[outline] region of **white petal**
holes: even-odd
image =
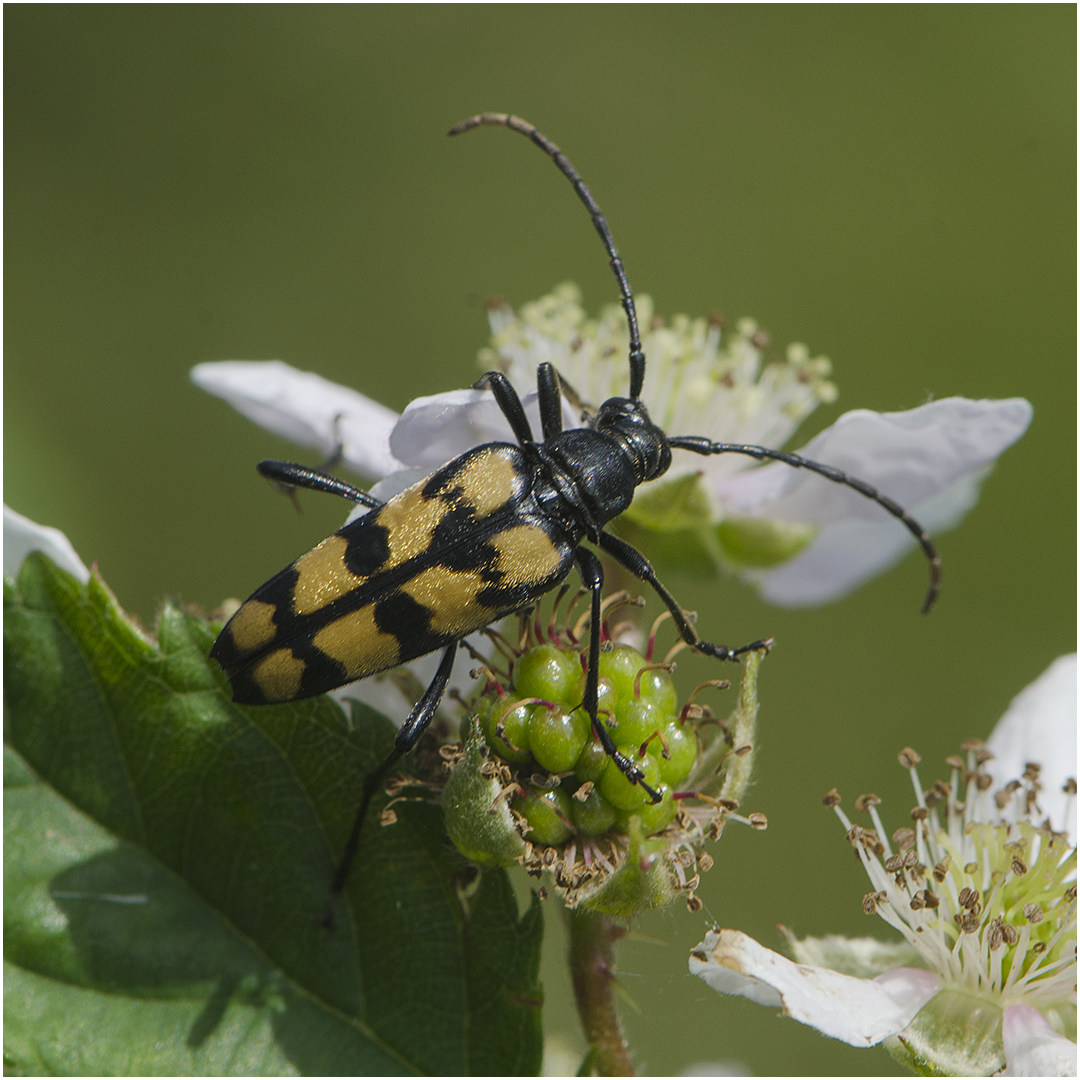
[[[744,996],[763,1005],[782,1006],[785,1014],[834,1038],[859,1047],[871,1046],[903,1030],[940,986],[939,978],[929,972],[902,968],[873,980],[856,978],[823,968],[797,964],[766,948],[738,930],[711,931],[690,956],[690,971],[719,992]]]
[[[884,942],[874,938],[847,938],[841,935],[830,935],[798,939],[784,927],[780,927],[795,961],[803,965],[821,966],[862,978],[872,978],[921,960],[917,949],[903,941]]]
[[[85,583],[90,578],[90,573],[65,535],[58,529],[40,525],[11,509],[5,504],[3,508],[3,561],[5,574],[14,578],[28,554],[32,551],[44,552],[58,566]]]
[[[415,399],[405,409],[390,438],[391,450],[399,460],[411,466],[432,470],[476,446],[495,441],[516,442],[511,427],[489,390],[464,389]],[[542,438],[537,392],[533,391],[521,399],[535,439]],[[579,419],[570,405],[563,400],[563,423],[565,428],[579,426]]]
[[[996,458],[1023,434],[1031,420],[1032,408],[1023,398],[984,402],[952,397],[901,413],[879,414],[863,410],[849,412],[799,451],[800,455],[847,472],[895,499],[932,534],[953,527],[977,501],[980,485]],[[838,598],[897,562],[916,542],[909,532],[873,501],[848,488],[779,462],[709,481],[712,491],[725,509],[740,514],[820,524],[822,530],[803,553],[775,570],[746,573],[769,601],[785,606],[820,604]]]
[[[1024,433],[1031,420],[1032,406],[1022,398],[986,402],[951,397],[903,412],[881,414],[866,410],[849,411],[797,452],[802,456],[847,472],[879,489],[908,508],[917,507],[972,472],[981,472]],[[712,486],[725,505],[737,512],[826,525],[842,520],[879,520],[885,511],[851,489],[779,462],[717,480]]]
[[[744,579],[757,585],[763,598],[781,607],[815,606],[839,599],[891,567],[905,557],[915,543],[911,533],[894,521],[875,522],[847,520],[825,527],[798,556],[772,570],[744,572]],[[938,533],[952,526],[976,503],[983,473],[960,480],[933,499],[912,510],[912,514],[930,533]]]
[[[281,361],[224,361],[198,364],[191,372],[191,379],[203,389],[223,399],[256,424],[294,443],[317,450],[325,458],[341,449],[342,461],[356,472],[376,480],[402,467],[389,450],[389,434],[398,418],[395,412],[351,389],[333,383],[313,373],[300,371]]]
[[[1077,1044],[1056,1032],[1038,1010],[1030,1006],[1020,1004],[1008,1006],[1003,1012],[1002,1030],[1006,1067],[998,1076],[1077,1076]]]
[[[1076,838],[1076,803],[1065,796],[1061,789],[1067,779],[1076,777],[1077,755],[1077,657],[1075,653],[1060,657],[1036,680],[1015,697],[987,741],[987,747],[995,756],[983,768],[993,777],[995,790],[1009,781],[1021,777],[1028,762],[1041,765],[1040,781],[1043,786],[1038,798],[1039,810],[1050,816],[1053,828],[1068,831],[1073,843]],[[1069,809],[1069,821],[1064,819]]]

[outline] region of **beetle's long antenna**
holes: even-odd
[[[627,315],[630,334],[629,362],[630,368],[630,398],[639,399],[643,385],[645,368],[645,356],[641,346],[635,304],[622,261],[605,218],[584,181],[561,150],[533,125],[511,114],[499,113],[481,113],[457,124],[447,133],[452,136],[480,126],[505,126],[528,137],[549,156],[560,170],[572,183],[576,192],[589,211],[592,221],[604,244],[611,265],[619,284],[622,305]]]
[[[922,606],[922,614],[927,614],[933,607],[940,591],[942,574],[940,557],[926,530],[895,501],[865,482],[842,471],[793,454],[756,445],[715,443],[703,437],[687,436],[668,437],[670,446],[703,455],[734,453],[750,456],[760,460],[766,459],[780,461],[797,468],[804,468],[837,483],[853,489],[865,497],[876,502],[903,524],[919,543],[929,563],[930,584]]]

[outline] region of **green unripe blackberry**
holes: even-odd
[[[604,835],[616,821],[616,809],[594,788],[587,799],[583,802],[576,798],[570,799],[570,814],[572,822],[579,833],[591,836]]]
[[[602,795],[618,809],[633,810],[645,803],[648,798],[644,788],[639,784],[631,782],[610,758],[597,783],[597,787]],[[659,782],[657,761],[653,754],[647,753],[643,756],[637,754],[629,755],[634,764],[643,772],[646,783],[651,787],[656,788]]]
[[[673,714],[678,710],[678,694],[670,672],[663,667],[649,667],[646,671],[643,664],[637,684],[640,692],[640,699],[649,701],[662,711]]]
[[[646,802],[635,809],[617,811],[615,818],[617,824],[623,831],[627,831],[631,817],[636,816],[640,819],[642,835],[649,836],[658,833],[668,826],[675,817],[678,809],[673,796],[672,789],[666,784],[660,784],[658,788],[662,797],[660,802],[656,804]]]
[[[532,714],[528,724],[528,746],[537,762],[550,773],[561,774],[573,769],[591,735],[591,723],[587,714],[580,708],[570,712],[560,708],[552,709],[537,705],[532,708]]]
[[[598,738],[594,736],[589,738],[574,767],[575,775],[580,782],[597,782],[607,766],[609,758]],[[580,710],[584,715],[588,718],[584,711]]]
[[[597,708],[599,717],[602,721],[614,719],[614,715],[618,707],[618,696],[614,686],[610,680],[601,675],[598,680],[597,697]]]
[[[645,700],[667,712],[674,713],[677,705],[677,693],[669,671],[661,667],[653,667],[638,650],[629,645],[617,643],[609,650],[601,653],[599,667],[600,676],[608,678],[613,684],[620,707],[636,700]]]
[[[682,724],[672,721],[660,730],[669,756],[665,757],[661,749],[650,743],[650,748],[657,754],[660,779],[665,784],[675,788],[688,776],[696,760],[699,748],[695,730],[687,724]]]
[[[512,800],[511,807],[523,815],[530,826],[525,838],[537,844],[552,846],[562,844],[573,834],[568,823],[572,819],[573,801],[560,787],[547,791],[532,789]]]
[[[616,695],[619,707],[634,699],[634,683],[639,671],[647,662],[637,650],[627,644],[616,643],[610,650],[601,652],[599,659],[599,675],[610,682]]]
[[[637,753],[643,743],[659,730],[663,730],[674,717],[647,700],[632,700],[621,708],[618,713],[618,726],[610,732],[616,744],[631,756]],[[658,753],[658,749],[650,744],[649,750]]]
[[[500,758],[513,765],[522,765],[530,760],[528,732],[528,725],[531,718],[531,707],[527,705],[514,705],[517,699],[509,696],[491,698],[485,714],[478,713],[486,741],[491,748]],[[501,735],[497,730],[501,724]]]
[[[553,643],[544,643],[529,650],[516,661],[513,682],[515,691],[520,698],[535,697],[573,708],[581,703],[584,686],[584,673],[579,652],[561,649]]]

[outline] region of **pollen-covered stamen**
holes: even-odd
[[[735,438],[739,441],[781,446],[819,402],[832,400],[837,392],[828,379],[830,364],[825,357],[812,357],[804,345],[792,345],[783,356],[765,358],[766,337],[752,319],[741,319],[731,326],[709,319],[678,315],[666,320],[655,320],[651,298],[640,293],[636,298],[642,331],[641,346],[648,357],[650,374],[642,394],[653,418],[664,430],[695,431],[714,438]],[[502,369],[517,387],[534,385],[538,362],[554,360],[561,376],[573,386],[583,401],[597,403],[626,392],[625,358],[630,339],[624,310],[614,304],[594,319],[585,315],[576,285],[561,285],[548,295],[515,311],[504,305],[488,311],[493,339],[479,357],[483,370]]]
[[[1075,848],[1039,820],[1038,801],[1041,769],[1029,763],[1022,776],[993,793],[983,768],[991,755],[974,739],[963,746],[965,757],[949,757],[950,781],[938,781],[924,793],[917,774],[918,753],[905,748],[898,760],[910,772],[917,803],[911,814],[916,827],[898,829],[891,838],[896,852],[873,841],[886,835],[877,808],[880,800],[874,795],[860,796],[855,806],[873,817],[874,831],[851,823],[841,809],[835,789],[824,800],[837,814],[875,889],[861,900],[864,912],[878,915],[894,926],[951,985],[973,992],[1002,995],[1005,1002],[1046,1003],[1068,999],[1074,991],[1076,962]]]

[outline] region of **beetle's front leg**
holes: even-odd
[[[646,783],[643,771],[616,747],[606,726],[597,716],[598,698],[599,660],[602,622],[601,607],[601,593],[603,582],[603,570],[599,559],[588,549],[577,547],[575,554],[583,584],[591,592],[591,618],[588,669],[586,679],[583,706],[589,715],[593,728],[605,751],[630,782],[640,785],[654,804],[661,801],[661,794]]]

